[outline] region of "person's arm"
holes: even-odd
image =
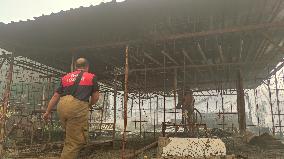
[[[50,114],[53,108],[58,102],[60,98],[60,94],[56,92],[55,92],[49,103],[46,111],[44,115],[43,114],[43,119],[47,120],[48,118],[49,120]]]
[[[91,97],[91,101],[90,104],[93,105],[97,103],[99,99],[100,94],[99,91],[95,91],[97,92],[93,92]]]
[[[97,103],[99,99],[100,94],[99,91],[99,85],[97,81],[97,79],[95,76],[93,79],[93,84],[92,93],[90,101],[90,104],[91,106]]]

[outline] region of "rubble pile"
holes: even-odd
[[[233,135],[233,133],[222,129],[216,128],[212,128],[214,129],[210,129],[209,132],[210,136],[221,138],[229,137]]]
[[[253,137],[249,142],[249,144],[254,145],[256,145],[260,147],[267,148],[271,147],[275,148],[277,147],[282,148],[280,147],[284,148],[284,144],[283,144],[278,140],[272,136],[267,133],[266,133],[262,134],[263,135]]]

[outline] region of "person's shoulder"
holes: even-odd
[[[93,73],[86,72],[85,71],[84,76],[91,78],[95,78],[97,76]]]
[[[72,71],[74,72],[70,72],[63,75],[62,77],[66,77],[74,75],[79,73],[77,72],[79,71]]]

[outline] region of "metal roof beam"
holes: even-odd
[[[271,44],[281,51],[284,51],[284,48],[278,45],[268,34],[264,33],[262,33],[262,36]]]
[[[218,48],[221,61],[223,64],[225,61],[225,59],[223,53],[222,45],[218,45]]]
[[[182,52],[184,56],[188,59],[191,64],[194,64],[194,62],[190,56],[189,56],[188,52],[184,49],[182,49]]]
[[[208,64],[208,61],[204,52],[201,47],[199,43],[197,45],[198,50],[202,57],[206,64],[207,62]]]
[[[155,59],[151,56],[145,52],[144,53],[145,58],[146,57],[156,64],[160,66],[163,66],[163,64],[159,62],[159,61]]]
[[[174,40],[184,39],[202,37],[209,36],[227,34],[225,33],[230,33],[245,32],[258,30],[271,28],[276,29],[283,29],[284,27],[284,22],[274,22],[272,23],[265,23],[253,25],[249,25],[238,27],[226,28],[214,30],[210,30],[198,32],[191,32],[179,34],[174,34],[166,36],[163,36],[157,39],[158,38],[153,38],[157,42],[161,41]],[[112,42],[99,44],[95,45],[92,45],[78,46],[70,49],[84,49],[113,48],[122,47],[126,45],[131,44],[143,43],[143,40],[126,40],[128,41]]]
[[[189,68],[208,68],[224,66],[242,66],[250,64],[250,62],[241,62],[237,63],[230,63],[214,64],[210,64],[194,65],[188,65],[182,66],[184,65],[174,66],[168,66],[164,68],[165,67],[154,67],[152,68],[148,67],[145,69],[146,68],[138,69],[131,69],[130,72],[134,72],[145,71],[145,70],[148,71],[154,71],[166,69],[183,69],[184,67]],[[270,61],[258,61],[254,63],[261,64],[266,64]]]
[[[179,65],[177,61],[170,56],[169,54],[162,50],[161,53],[174,63],[174,64]]]
[[[258,30],[263,29],[272,28],[283,29],[284,25],[284,22],[283,22],[279,21],[281,22],[265,23],[252,25],[248,25],[239,27],[226,28],[222,29],[212,30],[190,33],[186,33],[180,34],[170,35],[166,37],[162,37],[159,39],[157,39],[163,41],[166,40],[174,40],[190,38],[202,37],[206,36],[217,35],[228,33],[243,32]]]
[[[144,65],[142,61],[138,60],[135,56],[130,56],[130,58],[134,60],[138,63],[142,65]]]

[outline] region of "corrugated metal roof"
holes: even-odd
[[[88,57],[92,62],[97,73],[104,80],[110,82],[113,77],[110,73],[114,67],[123,67],[124,59],[124,46],[130,43],[131,49],[131,69],[135,70],[130,79],[134,83],[140,83],[140,88],[143,83],[144,76],[141,70],[145,68],[156,68],[163,67],[152,61],[155,59],[163,64],[164,55],[160,52],[165,51],[174,61],[166,57],[166,65],[173,68],[177,68],[179,79],[183,79],[182,69],[185,50],[193,62],[186,61],[190,71],[187,73],[188,87],[214,88],[219,82],[224,84],[225,78],[228,82],[226,87],[234,87],[235,70],[240,68],[244,69],[245,79],[249,81],[258,76],[263,76],[267,71],[267,65],[271,65],[270,69],[280,61],[283,56],[272,43],[263,37],[262,32],[266,32],[276,44],[282,40],[283,34],[283,20],[282,15],[283,5],[282,1],[274,0],[237,0],[181,0],[177,1],[169,0],[129,0],[121,3],[112,2],[99,4],[98,6],[82,7],[49,15],[43,15],[32,20],[0,25],[0,47],[13,51],[20,55],[29,57],[45,64],[51,63],[56,67],[68,71],[72,55]],[[150,72],[148,77],[158,80],[147,85],[154,89],[161,90],[162,70]],[[268,54],[266,50],[269,46],[273,48]],[[255,65],[250,62],[254,60],[258,61]],[[167,75],[172,76],[172,68]],[[219,54],[224,54],[223,61]],[[167,85],[172,85],[170,79]],[[145,51],[149,56],[145,57]],[[254,81],[246,87],[251,86]]]

